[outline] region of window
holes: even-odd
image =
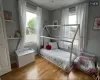
[[[36,12],[28,9],[26,11],[26,32],[25,39],[25,43],[32,43],[36,42],[36,31],[35,27],[37,16]]]
[[[77,24],[76,14],[75,13],[73,14],[69,14],[69,22],[67,23],[72,24]],[[72,26],[70,27],[69,36],[71,38],[73,38],[75,34],[77,27],[78,26]],[[75,41],[74,40],[74,45],[76,45],[77,46],[79,41],[78,40],[78,36],[77,34]]]
[[[66,26],[65,29],[65,36],[69,38],[73,38],[74,35],[76,30],[76,26]],[[68,20],[68,24],[76,24],[76,14],[69,14]]]
[[[67,23],[72,24],[76,24],[76,14],[69,14],[69,22]]]
[[[71,39],[71,42],[75,34],[77,27],[78,26],[69,26],[65,28],[65,37],[68,37],[66,39],[70,41]],[[73,8],[69,9],[68,23],[69,24],[77,24],[77,19],[75,9],[76,8]],[[74,45],[77,46],[79,45],[79,38],[77,33],[76,38],[74,41]],[[65,45],[69,45],[70,44],[65,42]]]

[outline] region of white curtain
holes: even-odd
[[[42,8],[38,7],[37,8],[37,17],[36,30],[37,41],[36,41],[38,49],[38,53],[39,52],[41,43],[40,36],[43,34],[42,30],[43,26],[42,13]]]
[[[68,21],[69,21],[69,8],[66,8],[62,10],[62,16],[61,16],[61,25],[65,25],[68,24]],[[60,36],[65,37],[65,32],[67,35],[66,36],[68,36],[68,34],[67,34],[69,31],[65,31],[70,29],[68,29],[69,27],[60,27],[60,32],[59,33]],[[59,41],[59,46],[60,48],[64,48],[67,49],[68,47],[67,45],[65,45],[65,42],[62,41]],[[63,39],[65,39],[63,38]],[[67,32],[67,33],[66,32]]]
[[[18,49],[20,49],[24,48],[24,43],[25,37],[25,33],[26,19],[26,0],[18,0],[19,11],[19,15],[20,25],[21,35],[22,37],[20,42],[18,46]]]
[[[84,4],[77,5],[76,8],[77,19],[77,23],[80,24],[80,51],[82,51],[86,50],[86,45],[87,47],[86,43],[87,45],[87,28],[88,14],[88,3],[84,3]]]

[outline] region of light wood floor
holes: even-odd
[[[15,65],[11,66],[13,67],[13,70],[10,72],[6,74],[1,77],[2,79],[3,80],[92,80],[94,79],[90,76],[80,71],[76,70],[72,70],[72,72],[68,73],[70,74],[66,73],[56,66],[51,63],[50,63],[46,60],[41,57],[38,57],[35,62],[32,63],[24,67],[19,69],[15,67],[17,66]]]

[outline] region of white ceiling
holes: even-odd
[[[78,3],[83,1],[85,0],[30,0],[33,1],[35,3],[40,5],[50,10],[57,9],[58,8],[67,6],[73,4]]]

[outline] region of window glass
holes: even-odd
[[[68,26],[70,27],[69,30],[70,30],[69,33],[69,37],[72,38],[74,37],[76,29],[77,29],[77,26]],[[69,22],[67,23],[72,24],[76,24],[76,14],[72,14],[74,15],[69,15]]]
[[[76,19],[77,21],[76,17],[76,14],[70,14],[69,17],[69,24],[76,24],[77,23]],[[71,26],[70,28],[69,37],[72,38],[73,38],[77,29],[77,26]],[[78,41],[79,43],[78,39],[79,37],[78,36],[78,32],[74,41],[74,45],[77,45],[78,47]]]
[[[26,32],[25,39],[25,43],[32,43],[36,42],[36,29],[35,28],[37,16],[36,13],[30,10],[27,10],[26,13]]]
[[[73,38],[75,34],[77,27],[78,26],[69,26],[65,28],[65,37],[68,37],[66,39],[70,41],[72,41]],[[68,24],[77,24],[77,20],[76,15],[75,13],[70,13],[69,16]],[[78,46],[79,41],[79,37],[78,32],[74,41],[74,45]],[[66,45],[70,44],[66,42],[65,42]]]

